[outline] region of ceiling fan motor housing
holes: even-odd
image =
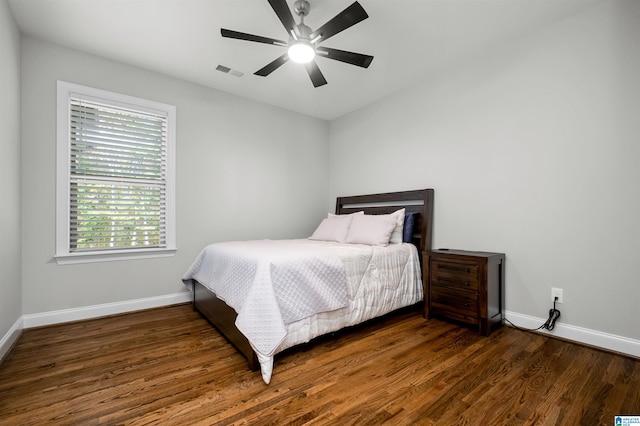
[[[310,36],[312,32],[312,29],[306,25],[302,23],[301,23],[297,25],[297,31],[299,38],[306,40],[310,40]]]

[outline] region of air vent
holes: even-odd
[[[241,72],[222,65],[217,65],[216,70],[224,73],[232,75],[236,77],[242,77],[243,73]]]

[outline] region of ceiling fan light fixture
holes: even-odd
[[[300,40],[290,45],[288,52],[289,59],[297,63],[301,63],[303,64],[311,62],[315,56],[315,50],[310,43]]]

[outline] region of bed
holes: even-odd
[[[422,301],[424,296],[420,267],[421,252],[431,249],[433,189],[408,191],[343,197],[337,197],[335,214],[329,213],[310,238],[294,240],[233,241],[212,244],[204,248],[183,277],[183,282],[193,289],[193,307],[212,324],[247,358],[249,369],[261,369],[263,381],[268,384],[271,379],[275,354],[324,334],[357,324]],[[380,237],[365,233],[373,222],[393,229],[386,237],[396,244],[379,243]],[[331,233],[346,223],[349,243]],[[325,223],[332,224],[327,238]]]

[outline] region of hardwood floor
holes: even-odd
[[[195,425],[227,424],[358,425],[369,424],[432,425],[613,425],[615,414],[640,415],[640,361],[510,328],[503,328],[486,339],[465,328],[437,320],[425,321],[418,312],[406,311],[287,352],[277,357],[272,383],[265,386],[258,372],[248,371],[245,360],[218,333],[187,304],[26,331],[0,367],[0,425],[62,424]]]

